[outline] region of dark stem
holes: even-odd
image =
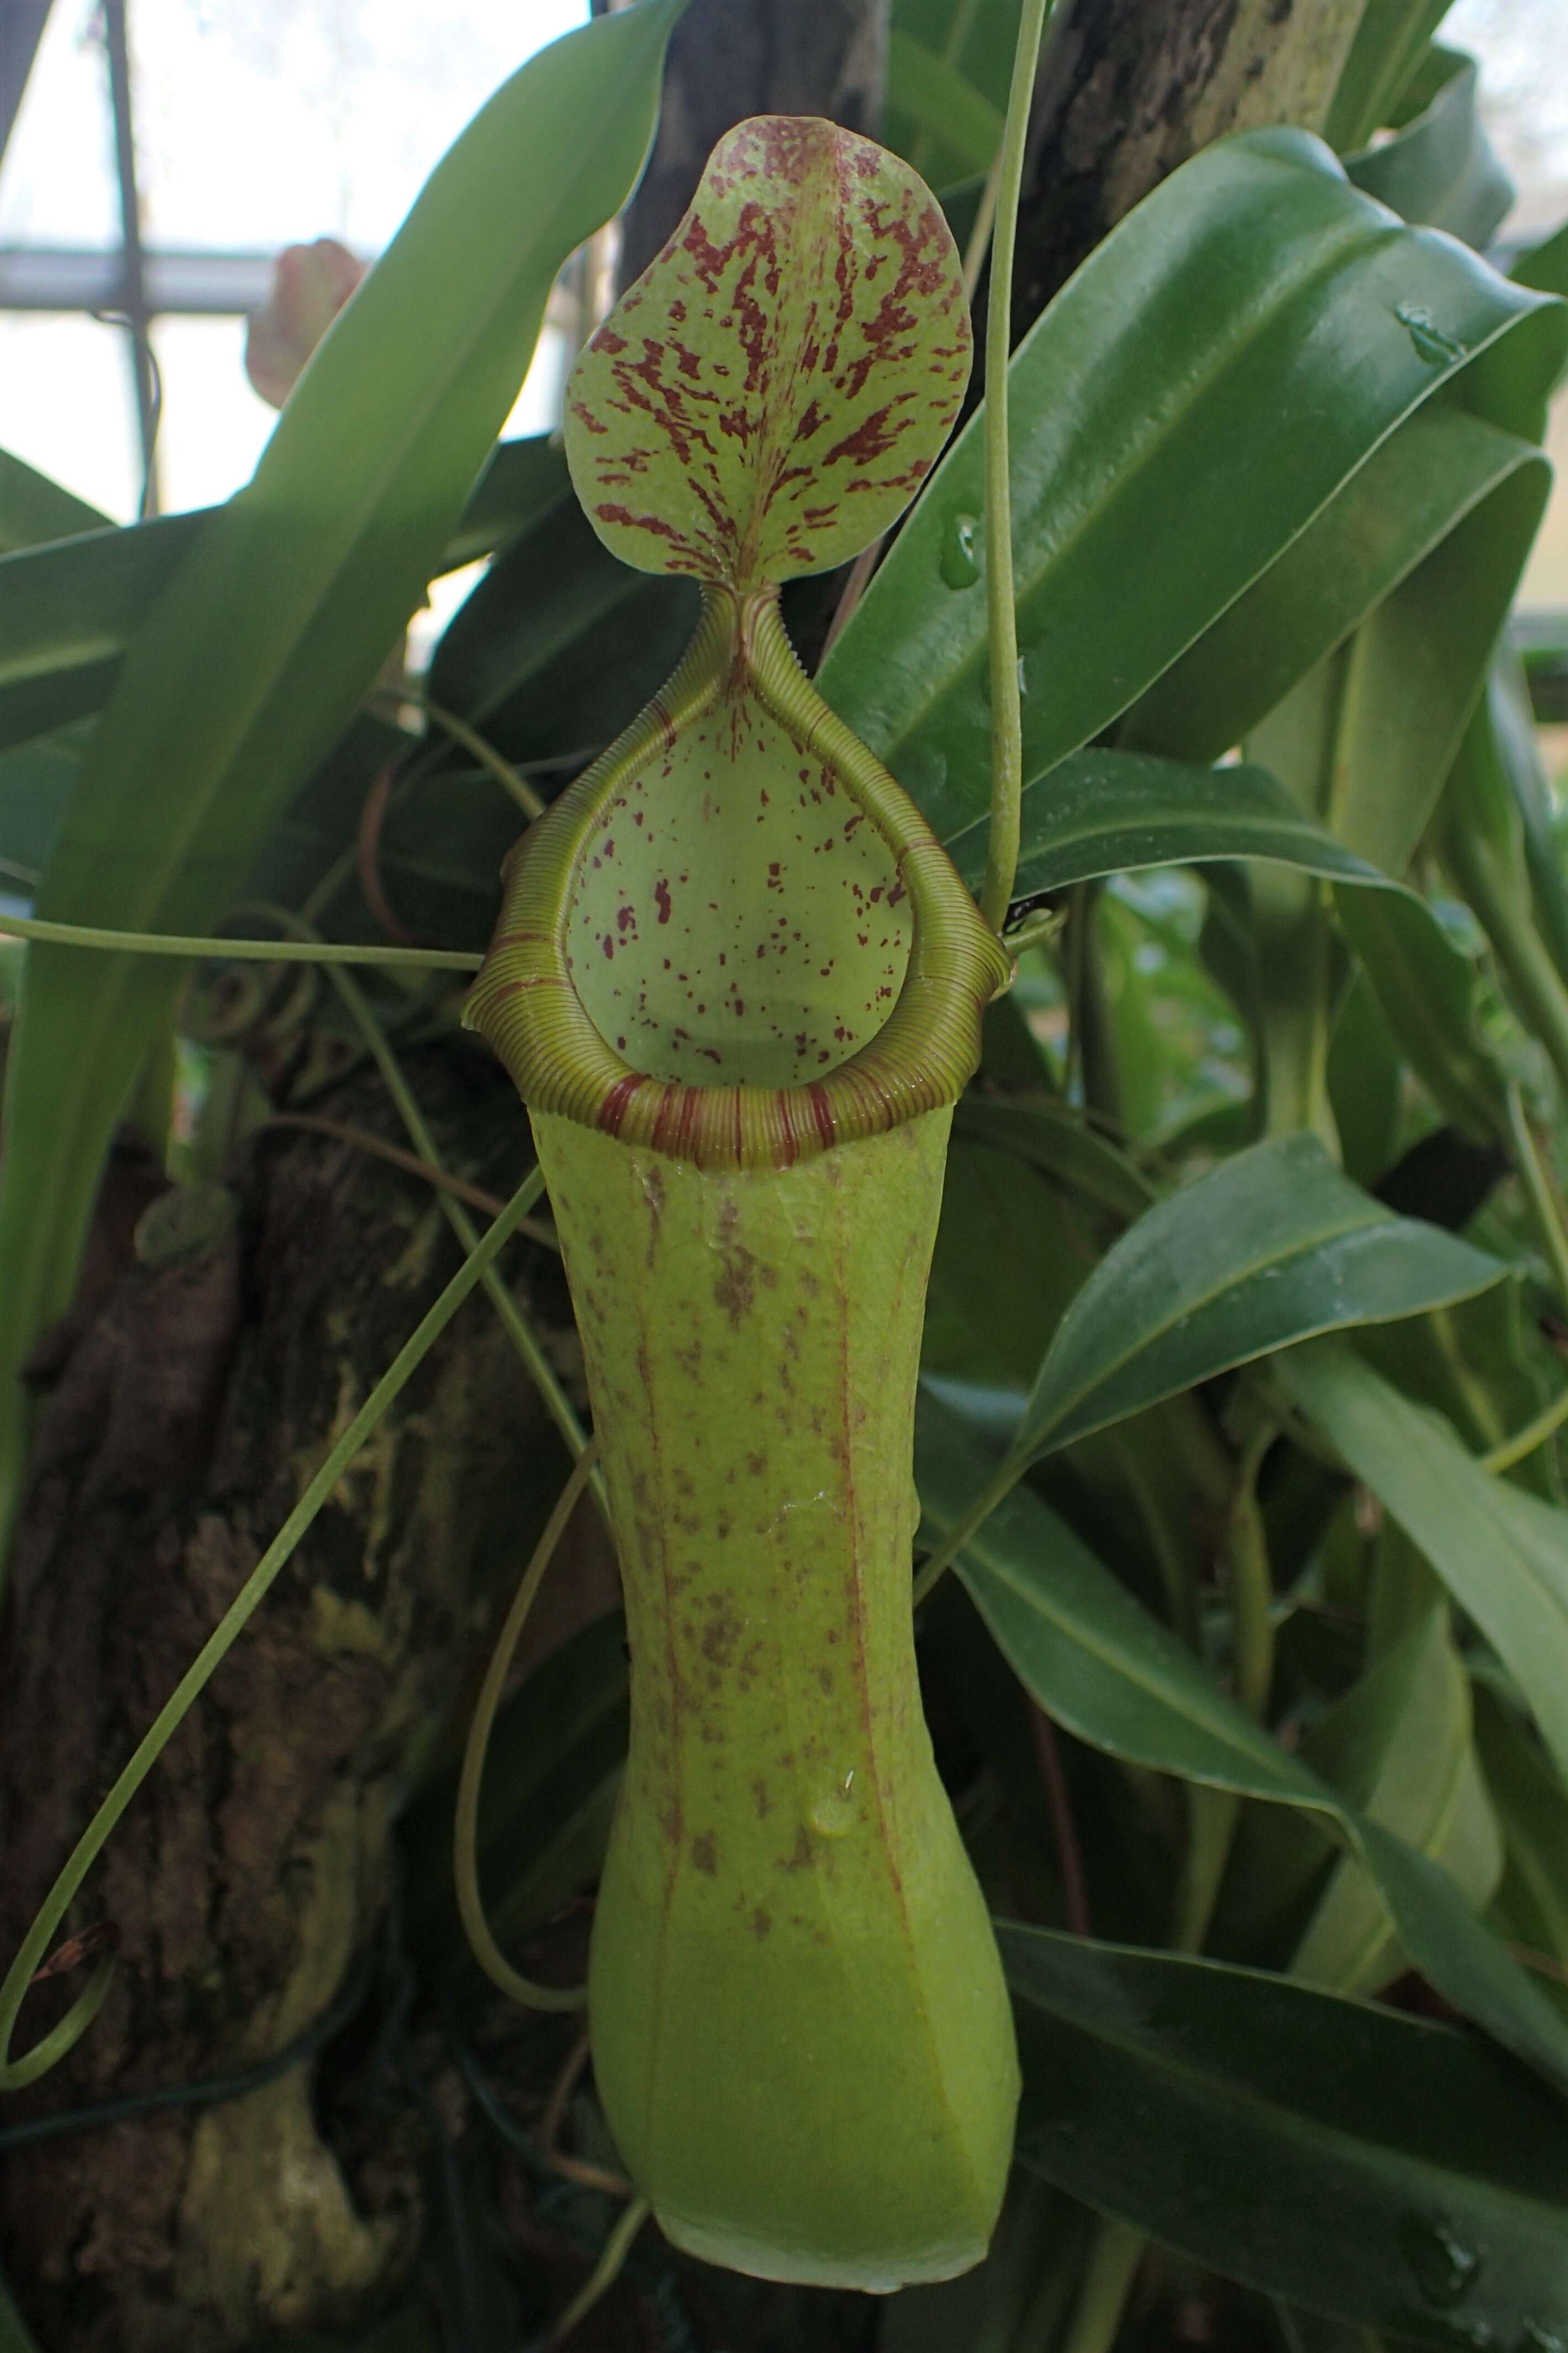
[[[1032,1730],[1052,1821],[1063,1891],[1064,1917],[1072,1934],[1088,1936],[1091,1932],[1091,1919],[1083,1865],[1055,1725],[1039,1705],[1030,1701]]]

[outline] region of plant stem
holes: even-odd
[[[1101,2217],[1090,2245],[1077,2301],[1061,2353],[1107,2353],[1114,2342],[1146,2242],[1145,2235],[1131,2225],[1110,2217]]]
[[[916,1609],[923,1603],[993,1510],[1001,1504],[1027,1467],[1027,1460],[1009,1458],[965,1514],[961,1516],[935,1553],[927,1561],[914,1580],[912,1599]]]
[[[999,934],[1004,924],[1016,871],[1020,840],[1023,746],[1010,501],[1008,368],[1011,348],[1011,290],[1026,134],[1041,40],[1052,0],[1025,0],[1019,26],[1000,162],[987,311],[984,419],[986,573],[992,724],[992,783],[991,818],[981,912]]]
[[[1178,1953],[1200,1954],[1204,1949],[1240,1813],[1240,1799],[1233,1791],[1194,1782],[1186,1784],[1188,1833],[1171,1938],[1171,1947]]]
[[[1148,1443],[1147,1435],[1134,1435],[1114,1428],[1106,1433],[1131,1495],[1147,1532],[1160,1577],[1171,1626],[1190,1650],[1199,1649],[1199,1611],[1190,1532],[1174,1526],[1156,1475],[1149,1470],[1142,1450]]]
[[[460,1917],[475,1958],[490,1980],[514,2002],[535,2010],[555,2011],[580,2009],[586,2005],[587,1987],[552,1988],[524,1978],[510,1966],[498,1947],[486,1916],[479,1879],[478,1832],[480,1790],[491,1728],[519,1640],[540,1586],[589,1476],[595,1453],[591,1440],[568,1477],[521,1581],[489,1662],[476,1705],[465,1750],[454,1821],[454,1877]]]
[[[1265,1533],[1255,1490],[1261,1463],[1277,1432],[1273,1420],[1266,1420],[1248,1440],[1235,1482],[1226,1520],[1225,1552],[1229,1578],[1237,1698],[1256,1720],[1263,1721],[1273,1675],[1272,1582]],[[1188,1784],[1189,1833],[1172,1944],[1178,1951],[1199,1953],[1205,1946],[1240,1816],[1240,1800],[1233,1791]]]
[[[361,1033],[420,1157],[437,1170],[443,1167],[437,1145],[383,1029],[366,997],[346,973],[334,968],[329,976]],[[492,1269],[485,1277],[485,1291],[574,1460],[582,1456],[588,1443],[584,1432],[538,1340],[506,1284]],[[472,1255],[479,1237],[471,1219],[455,1198],[444,1191],[439,1196],[441,1208],[464,1250]],[[595,1499],[608,1525],[607,1503],[601,1476],[595,1472],[592,1482]]]
[[[1550,1176],[1541,1155],[1517,1084],[1509,1085],[1508,1108],[1510,1133],[1527,1198],[1540,1241],[1550,1263],[1562,1303],[1568,1307],[1568,1240]]]
[[[1091,1934],[1092,1925],[1081,1852],[1054,1722],[1037,1702],[1030,1699],[1030,1716],[1038,1764],[1051,1819],[1062,1885],[1064,1919],[1070,1933],[1086,1936]]]
[[[542,1173],[533,1170],[423,1318],[336,1442],[108,1793],[59,1873],[0,1988],[0,2090],[16,2090],[38,2078],[66,2055],[91,2022],[108,1990],[113,1957],[100,1962],[90,1983],[63,2019],[20,2059],[10,2058],[10,2042],[26,1990],[56,1931],[100,1851],[162,1753],[268,1591],[349,1466],[453,1315],[489,1267],[543,1189]]]
[[[1266,1422],[1250,1439],[1244,1452],[1227,1521],[1226,1552],[1230,1585],[1237,1695],[1255,1720],[1264,1720],[1274,1672],[1273,1591],[1265,1530],[1256,1494],[1257,1479],[1264,1458],[1277,1432]]]
[[[399,1167],[477,1208],[489,1218],[499,1214],[504,1205],[500,1198],[403,1147],[392,1144],[370,1131],[324,1116],[295,1113],[270,1113],[257,1133],[288,1129],[321,1134]],[[523,1219],[518,1230],[559,1255],[560,1242],[552,1229],[539,1220]]]
[[[1507,1472],[1527,1458],[1559,1430],[1568,1419],[1568,1387],[1560,1397],[1510,1437],[1479,1458],[1482,1467],[1495,1475]]]
[[[423,706],[428,715],[500,783],[531,823],[542,815],[547,805],[542,796],[495,749],[487,739],[455,714],[426,698]]]
[[[563,2344],[580,2322],[617,2280],[634,2241],[652,2210],[647,2200],[639,2197],[633,2200],[612,2229],[590,2278],[552,2329],[548,2342],[552,2345]]]
[[[0,2282],[0,2353],[39,2353],[36,2341],[26,2328],[19,2313],[2,2282]]]
[[[467,952],[293,940],[268,941],[217,937],[154,934],[73,924],[0,913],[0,935],[91,949],[224,961],[294,962],[310,964],[396,966],[476,972],[484,959],[479,955]]]

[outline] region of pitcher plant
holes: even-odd
[[[567,391],[566,448],[576,491],[604,542],[632,566],[698,580],[701,617],[676,672],[626,731],[528,832],[509,864],[501,916],[466,1015],[502,1058],[529,1109],[569,1274],[625,1590],[632,1667],[632,1744],[593,1926],[588,2005],[596,2085],[627,2169],[671,2241],[707,2259],[769,2277],[882,2291],[963,2271],[986,2251],[1009,2161],[1018,2079],[1010,2011],[985,1907],[936,1772],[917,1689],[910,1603],[913,1389],[952,1103],[978,1060],[981,1017],[1010,964],[919,811],[805,679],[779,618],[780,583],[842,565],[888,528],[917,491],[954,422],[969,373],[972,340],[957,255],[941,210],[915,173],[876,145],[821,120],[752,120],[721,141],[674,237],[582,352]]]

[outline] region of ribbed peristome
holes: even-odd
[[[691,646],[665,689],[529,831],[508,863],[501,915],[464,1018],[493,1045],[529,1105],[705,1168],[785,1167],[844,1143],[885,1132],[956,1098],[977,1063],[983,1009],[1008,976],[1009,962],[924,819],[889,774],[821,700],[794,658],[772,590],[744,596],[711,584]],[[738,1050],[698,1047],[712,1061],[798,1063],[789,1083],[698,1082],[670,1066],[691,1056],[689,1046],[643,1053],[621,1029],[612,1040],[588,1008],[598,969],[580,978],[584,939],[602,942],[606,961],[669,913],[669,885],[656,878],[657,917],[650,908],[646,863],[640,901],[603,856],[610,814],[627,810],[626,828],[644,821],[629,806],[662,763],[665,773],[645,805],[657,818],[670,792],[701,793],[702,777],[678,765],[701,729],[731,727],[739,748],[731,771],[712,776],[713,796],[759,794],[758,826],[779,824],[765,786],[747,779],[746,732],[761,713],[778,731],[766,779],[774,783],[780,748],[802,761],[800,804],[841,793],[852,815],[827,836],[801,845],[797,864],[806,877],[821,874],[864,819],[885,855],[888,887],[871,886],[884,937],[856,934],[879,997],[893,999],[885,1017],[862,1001],[854,1021],[796,1039],[797,1052],[768,1042],[768,945],[788,920],[774,910],[768,866],[710,885],[732,892],[751,997],[742,1003],[734,976],[724,984],[745,1016]],[[671,958],[642,957],[648,1036],[683,1040],[679,932],[670,932]],[[908,900],[906,938],[886,925],[889,906]],[[846,901],[826,914],[841,946]],[[811,944],[797,927],[795,961],[807,960]]]

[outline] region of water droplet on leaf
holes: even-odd
[[[1461,2235],[1447,2216],[1408,2215],[1399,2226],[1399,2242],[1423,2299],[1436,2307],[1447,2308],[1458,2304],[1473,2288],[1482,2270],[1482,2253]]]
[[[1408,332],[1414,347],[1421,358],[1436,364],[1465,357],[1466,347],[1437,327],[1427,310],[1412,305],[1402,304],[1397,307],[1394,314]]]
[[[811,1810],[811,1826],[820,1836],[837,1838],[847,1835],[856,1823],[857,1812],[851,1795],[855,1774],[851,1767],[836,1788],[814,1803]]]
[[[980,577],[980,565],[974,552],[974,541],[978,526],[976,517],[960,513],[950,520],[944,533],[939,565],[940,575],[946,587],[957,591],[974,586]]]

